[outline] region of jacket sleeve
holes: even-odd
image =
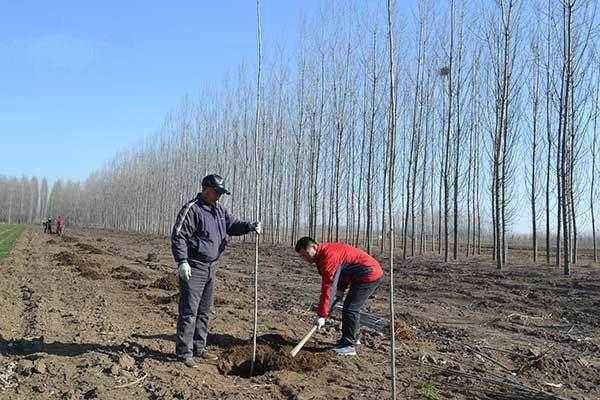
[[[340,269],[329,259],[325,259],[321,270],[323,271],[322,277],[320,299],[317,312],[319,316],[326,317],[330,315],[332,303],[330,299],[334,298],[337,285],[339,279]]]
[[[240,236],[248,233],[254,230],[254,224],[252,223],[239,220],[233,216],[225,209],[224,210],[226,222],[226,231],[229,236]]]
[[[188,258],[188,246],[189,240],[199,227],[200,219],[197,214],[193,210],[192,208],[195,202],[190,202],[183,207],[178,214],[172,233],[171,240],[172,253],[177,263]]]

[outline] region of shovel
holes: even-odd
[[[296,346],[292,349],[290,353],[292,357],[295,357],[297,354],[317,330],[318,329],[316,325],[314,325],[309,331]],[[331,311],[335,306],[338,300],[336,298],[330,307]]]

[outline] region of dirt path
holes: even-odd
[[[240,399],[379,399],[389,397],[388,341],[377,332],[364,328],[359,357],[339,358],[328,351],[339,334],[339,322],[332,323],[312,340],[295,360],[286,354],[310,327],[319,285],[318,274],[286,248],[264,248],[261,252],[258,371],[265,374],[246,379],[252,320],[252,282],[253,244],[234,243],[220,263],[209,342],[222,359],[216,364],[202,364],[196,369],[190,370],[174,360],[174,335],[177,312],[177,283],[167,238],[102,230],[72,228],[65,236],[45,235],[36,227],[28,228],[0,268],[0,399],[180,399],[203,398]],[[600,399],[600,321],[599,315],[600,283],[597,270],[582,267],[575,277],[564,278],[550,270],[522,268],[499,274],[483,261],[451,265],[417,258],[398,267],[398,378],[400,398],[431,398],[441,391],[441,398],[505,398],[507,388],[480,378],[498,379],[578,399]],[[367,312],[381,316],[387,315],[385,283],[368,306]]]

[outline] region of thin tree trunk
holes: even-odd
[[[551,0],[548,0],[548,29],[546,39],[546,101],[545,105],[546,109],[546,135],[547,145],[546,168],[546,188],[545,197],[546,205],[545,209],[546,213],[546,263],[550,265],[550,185],[551,163],[552,141],[551,112],[551,94],[550,71],[550,47],[551,43],[550,38],[550,31],[551,27],[550,20],[550,4]]]
[[[373,195],[374,185],[370,184],[373,182],[373,167],[374,151],[375,129],[375,116],[376,110],[375,106],[376,96],[377,75],[376,62],[376,29],[373,30],[372,65],[372,72],[371,105],[371,109],[369,127],[369,144],[367,170],[367,182],[369,182],[369,187],[367,191],[367,211],[366,220],[367,252],[371,252],[372,245],[373,225]]]
[[[390,331],[391,341],[390,350],[391,384],[392,400],[396,400],[396,359],[395,336],[394,286],[394,249],[395,245],[394,236],[394,218],[393,214],[394,206],[394,173],[395,151],[395,98],[394,75],[394,54],[393,41],[392,18],[392,0],[387,0],[387,7],[388,36],[389,42],[389,64],[390,86],[390,127],[388,145],[389,161],[390,167],[388,191],[388,195],[389,199],[388,204],[388,210],[390,225],[390,262],[389,299],[390,321]]]
[[[260,185],[259,162],[259,131],[261,112],[260,108],[261,104],[261,95],[262,55],[262,45],[260,15],[260,0],[257,0],[256,6],[257,8],[257,23],[258,45],[258,67],[257,90],[257,98],[255,124],[255,180],[256,184],[255,195],[255,221],[260,221]],[[255,242],[254,288],[254,302],[253,325],[253,349],[249,376],[253,376],[254,372],[256,356],[257,340],[258,314],[258,276],[259,254],[259,235],[256,235]]]
[[[594,208],[595,198],[595,175],[596,167],[597,145],[597,140],[598,136],[597,129],[597,122],[599,110],[600,89],[600,85],[597,85],[596,89],[594,117],[593,122],[593,129],[592,133],[593,137],[592,148],[592,165],[591,174],[590,197],[590,206],[592,229],[593,251],[594,263],[598,263],[597,254],[596,230],[595,223],[595,212]],[[598,79],[600,79],[600,70],[599,68]]]
[[[533,102],[532,101],[533,133],[532,154],[530,198],[532,217],[532,242],[533,262],[537,263],[537,212],[536,208],[537,192],[537,132],[538,128],[539,80],[539,55],[537,47],[537,42],[533,44],[535,74],[533,82],[532,96]]]
[[[444,178],[444,241],[445,245],[444,254],[444,261],[448,263],[449,257],[449,233],[448,229],[449,209],[449,184],[448,180],[449,164],[450,142],[452,115],[453,85],[452,87],[453,65],[454,39],[454,0],[451,0],[451,17],[450,38],[449,61],[448,84],[448,101],[446,135],[443,176]]]
[[[459,185],[460,154],[461,150],[461,101],[462,79],[463,44],[463,27],[464,5],[462,5],[461,8],[458,35],[458,51],[456,89],[456,118],[454,168],[453,192],[453,259],[457,261],[458,255],[458,207]]]

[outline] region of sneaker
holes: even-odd
[[[354,356],[358,353],[356,353],[356,348],[353,346],[337,346],[333,349],[337,354],[347,356]]]
[[[203,349],[198,349],[194,350],[194,355],[203,359],[203,360],[210,361],[216,361],[220,358],[215,354],[210,352],[205,348]]]
[[[183,363],[186,367],[191,368],[195,368],[196,366],[196,365],[192,357],[178,357],[178,360]]]

